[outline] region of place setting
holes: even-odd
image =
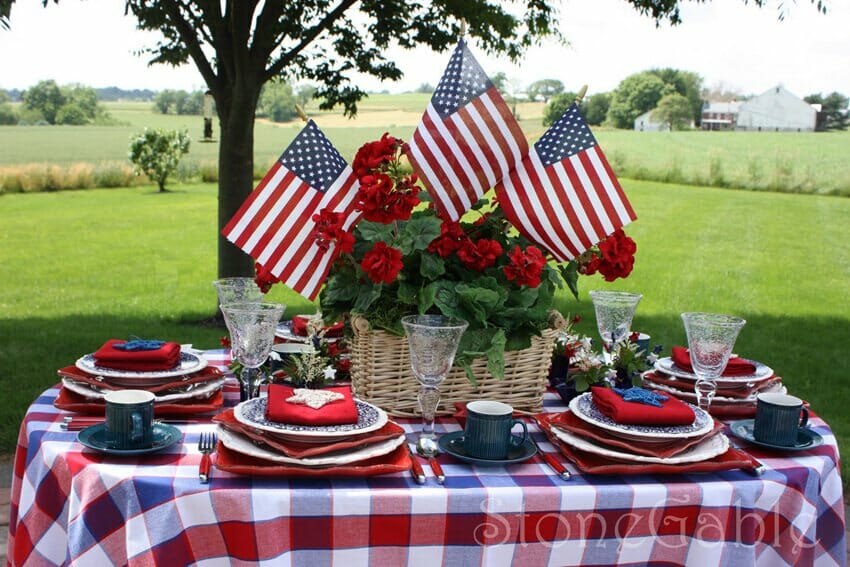
[[[732,421],[728,425],[731,434],[755,446],[775,452],[792,452],[809,450],[822,445],[824,441],[821,435],[808,427],[809,412],[803,400],[794,396],[778,393],[760,393],[757,397],[756,418]]]
[[[188,345],[184,346],[174,341],[148,340],[133,337],[127,340],[109,339],[96,350],[77,359],[74,364],[61,368],[57,372],[61,379],[61,388],[53,406],[74,413],[104,415],[106,406],[106,398],[111,393],[126,390],[140,390],[150,393],[158,414],[164,416],[203,414],[220,409],[223,403],[222,389],[225,382],[225,375],[216,368],[208,365],[206,358]]]

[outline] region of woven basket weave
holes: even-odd
[[[542,398],[548,384],[548,375],[554,343],[559,331],[566,323],[558,312],[551,312],[550,327],[537,336],[532,337],[532,345],[527,349],[505,352],[505,377],[501,380],[493,377],[486,368],[486,359],[474,359],[472,366],[478,384],[477,388],[469,381],[464,370],[456,365],[440,386],[441,400],[437,411],[438,415],[449,415],[455,412],[454,403],[483,399],[494,399],[508,404],[521,411],[538,412],[542,410]],[[380,330],[374,330],[365,318],[357,316],[351,320],[354,336],[350,346],[352,387],[358,397],[382,408],[391,415],[412,417],[419,414],[417,396],[419,385],[412,373],[407,340]]]

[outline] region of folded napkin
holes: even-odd
[[[352,395],[350,386],[334,387],[324,389],[324,390],[341,394],[343,399],[330,402],[318,409],[304,405],[286,401],[295,395],[294,388],[280,384],[271,384],[268,389],[268,395],[266,416],[269,421],[292,424],[321,426],[329,425],[352,424],[358,422],[358,411]]]
[[[307,324],[310,318],[305,316],[294,316],[292,320],[292,331],[294,335],[301,336],[307,336]],[[332,325],[324,327],[325,334],[325,338],[341,337],[342,335],[344,325],[343,322],[337,322]]]
[[[613,389],[601,387],[592,387],[592,399],[601,412],[616,422],[626,424],[659,425],[685,425],[693,423],[695,419],[695,415],[692,409],[686,404],[673,397],[659,392],[654,392],[668,398],[664,400],[659,400],[660,407],[636,401],[628,401]]]
[[[179,390],[186,386],[220,379],[225,375],[215,367],[208,366],[190,375],[168,379],[168,381],[151,385],[145,380],[136,385],[133,385],[133,389],[142,389],[155,393],[167,393],[170,389]],[[113,379],[106,377],[99,377],[79,369],[75,366],[66,366],[57,371],[58,376],[107,390],[116,390],[127,389],[127,382],[113,383]]]
[[[756,370],[755,365],[748,361],[739,357],[731,357],[721,374],[723,376],[745,376],[754,374]],[[687,348],[678,346],[673,346],[671,358],[676,365],[683,370],[693,373],[689,352]]]
[[[129,341],[110,339],[93,354],[97,366],[112,369],[134,371],[159,371],[170,370],[178,364],[180,357],[180,344],[175,342],[164,342],[157,348],[149,350],[122,350],[115,347],[123,345]]]
[[[608,432],[583,420],[570,411],[565,411],[558,414],[549,414],[547,418],[552,427],[559,428],[579,436],[590,439],[601,445],[617,450],[642,455],[661,458],[669,458],[679,454],[723,430],[725,426],[722,422],[715,420],[714,428],[709,432],[701,436],[682,439],[671,439],[662,443],[643,442],[615,437]]]

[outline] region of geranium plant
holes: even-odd
[[[332,321],[349,314],[363,314],[374,327],[402,336],[401,317],[416,313],[439,313],[469,321],[455,361],[466,369],[469,380],[476,381],[469,366],[474,357],[486,357],[488,370],[497,378],[504,375],[504,351],[528,348],[532,337],[546,327],[557,288],[567,285],[576,295],[578,275],[592,270],[625,278],[632,266],[635,244],[619,230],[610,246],[604,243],[569,264],[556,265],[546,251],[516,232],[496,203],[484,198],[475,204],[459,223],[439,218],[427,193],[419,189],[416,176],[401,163],[406,144],[386,134],[379,140],[363,145],[351,165],[360,182],[356,198],[362,217],[350,232],[342,229],[343,216],[326,210],[315,216],[315,241],[326,250],[332,247],[335,255],[329,276],[319,296],[323,313]]]

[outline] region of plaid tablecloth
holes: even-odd
[[[810,424],[826,441],[822,447],[785,456],[751,450],[769,469],[759,478],[742,471],[672,476],[582,476],[572,466],[573,480],[562,481],[538,459],[505,467],[475,467],[441,456],[447,478],[445,486],[438,485],[426,464],[427,484],[416,486],[408,473],[362,479],[311,480],[239,477],[215,470],[209,486],[198,483],[198,435],[213,428],[208,416],[182,426],[183,440],[162,452],[137,458],[116,458],[89,450],[75,441],[76,433],[62,431],[59,425],[65,414],[52,407],[59,388],[48,389],[32,404],[21,426],[13,479],[8,558],[9,564],[140,565],[363,565],[641,565],[649,563],[700,565],[842,565],[846,564],[845,523],[836,441],[827,424],[815,416]],[[443,419],[438,425],[439,433],[459,430],[453,419]],[[530,425],[543,451],[555,451],[540,431]],[[545,399],[548,411],[563,409],[556,396]],[[209,352],[213,364],[226,364],[224,352]],[[418,423],[401,421],[413,442]],[[227,392],[230,404],[237,395],[235,389]]]

